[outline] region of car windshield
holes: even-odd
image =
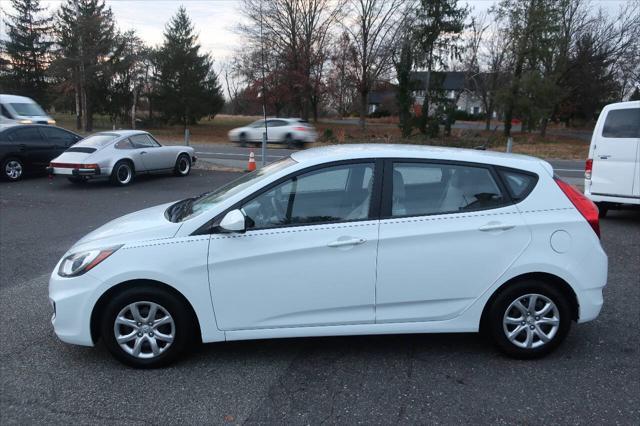
[[[37,104],[33,103],[10,103],[11,106],[16,113],[21,116],[45,116],[46,114]]]
[[[166,212],[167,218],[173,222],[180,222],[194,217],[204,212],[209,210],[219,203],[240,192],[243,190],[296,163],[291,157],[287,157],[248,174],[246,174],[211,192],[208,192],[196,197],[186,199],[178,202],[169,207]]]
[[[107,145],[118,137],[118,135],[110,133],[99,133],[87,137],[87,138],[83,139],[75,145],[76,147],[81,146],[91,147],[98,148],[102,148]]]

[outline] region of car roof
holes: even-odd
[[[603,110],[621,109],[634,108],[640,108],[640,101],[627,101],[623,102],[619,102],[606,105]]]
[[[127,137],[140,134],[148,134],[148,132],[139,130],[115,130],[111,131],[107,131],[95,133],[96,134],[113,135],[119,138],[123,137]]]
[[[1,94],[0,97],[0,101],[5,102],[24,102],[26,101],[32,103],[36,103],[32,99],[27,97],[15,95]]]
[[[0,124],[0,132],[8,130],[12,128],[54,128],[69,132],[70,133],[77,134],[70,130],[66,129],[62,127],[45,124],[27,124],[9,123],[4,124]]]
[[[528,169],[538,169],[541,163],[547,163],[537,158],[518,154],[511,154],[492,151],[430,146],[399,144],[349,144],[345,145],[332,145],[295,152],[291,156],[297,163],[312,163],[317,164],[335,161],[370,158],[393,158],[426,159],[469,162],[498,165],[509,167]],[[547,169],[552,172],[550,164]]]

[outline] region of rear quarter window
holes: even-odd
[[[536,185],[538,178],[539,177],[534,174],[522,171],[507,169],[499,169],[499,173],[511,197],[515,201],[520,201],[526,198]]]
[[[608,111],[605,121],[602,133],[602,136],[608,138],[640,138],[640,108],[627,108]]]

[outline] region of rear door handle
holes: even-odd
[[[351,239],[339,239],[330,243],[327,244],[328,247],[341,247],[346,246],[363,244],[367,240],[360,238],[355,238]]]
[[[499,231],[504,231],[509,230],[515,227],[515,225],[501,223],[495,222],[490,222],[480,227],[479,230],[484,232]]]

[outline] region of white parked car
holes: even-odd
[[[170,363],[193,341],[212,342],[234,340],[312,336],[484,331],[509,355],[524,358],[543,356],[551,351],[567,336],[572,320],[581,323],[597,318],[603,303],[602,291],[607,281],[607,257],[600,244],[597,207],[580,193],[554,176],[550,164],[530,157],[489,152],[396,145],[353,145],[305,150],[200,196],[149,208],[112,221],[79,240],[55,266],[49,284],[55,333],[65,342],[89,346],[102,339],[115,358],[135,367],[154,367]]]
[[[599,206],[601,216],[605,216],[609,208],[627,204],[632,205],[640,205],[640,101],[632,101],[607,105],[600,114],[594,130],[589,151],[589,155],[585,168],[585,195]]]
[[[56,121],[46,114],[43,110],[35,101],[28,97],[4,94],[0,94],[0,124],[56,124]]]
[[[316,142],[317,134],[314,128],[307,122],[301,119],[289,118],[272,118],[267,120],[267,143],[279,143],[286,144],[287,148],[301,147],[308,143]],[[265,124],[264,120],[260,120],[243,127],[232,129],[228,134],[230,141],[239,143],[241,146],[245,146],[249,143],[258,144],[262,143],[263,134],[265,130]]]
[[[196,161],[195,150],[190,146],[163,146],[148,133],[143,131],[129,130],[104,132],[93,134],[75,144],[59,156],[52,160],[47,170],[50,175],[60,175],[68,177],[71,182],[80,183],[89,179],[100,178],[109,178],[115,185],[129,185],[137,174],[162,173],[171,172],[178,176],[186,176],[190,173],[192,164]]]

